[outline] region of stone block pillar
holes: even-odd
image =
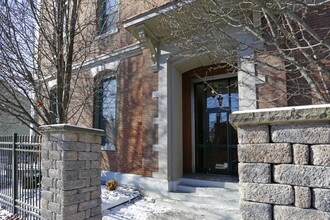
[[[321,219],[330,219],[330,104],[314,106],[289,107],[274,109],[264,109],[251,111],[235,112],[230,116],[230,123],[237,128],[239,144],[238,149],[240,192],[240,206],[241,220],[258,220]]]
[[[61,124],[59,125],[40,126],[40,130],[43,136],[42,147],[42,182],[41,205],[41,219],[47,220],[76,219],[82,220],[85,219],[95,219],[102,220],[101,209],[101,180],[100,176],[101,170],[100,166],[101,138],[103,134],[103,130],[87,128],[69,125]]]

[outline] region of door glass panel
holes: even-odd
[[[210,96],[211,97],[207,97],[207,108],[210,109],[215,108],[219,108],[219,95],[215,95],[214,97]]]
[[[197,84],[195,88],[195,94],[196,116],[196,135],[197,143],[199,144],[203,144],[204,142],[204,133],[203,126],[204,108],[204,85],[202,84]]]
[[[214,170],[227,170],[229,166],[228,161],[228,152],[227,148],[213,147],[211,148],[210,149],[210,157],[209,162],[210,160],[209,168],[213,169]]]
[[[231,110],[232,112],[240,110],[239,109],[239,105],[238,100],[239,102],[238,96],[237,79],[231,79],[230,82],[230,92]]]
[[[211,81],[206,84],[203,83],[195,84],[195,122],[196,146],[195,150],[196,168],[196,172],[204,172],[224,174],[237,174],[237,151],[236,147],[237,141],[237,133],[228,122],[228,118],[230,113],[238,110],[238,98],[237,79],[232,79],[223,79]],[[221,94],[222,102],[219,102],[219,94]]]
[[[204,147],[197,147],[196,150],[196,169],[199,171],[203,171],[204,167]]]
[[[225,106],[224,103],[225,101],[227,107],[229,105],[228,96],[228,86],[226,81],[221,80],[219,81],[210,82],[206,87],[206,91],[207,107],[209,109],[215,108],[219,108],[220,107],[219,102],[219,95],[216,94],[222,94],[222,98],[223,98],[222,102],[222,106]],[[225,98],[224,95],[227,95]]]
[[[209,121],[209,128],[208,126],[209,132],[209,141],[208,139],[209,144],[227,144],[227,114],[226,112],[222,112],[220,113],[211,113],[208,115]]]
[[[222,94],[222,99],[223,97],[222,102],[222,107],[228,107],[229,105],[229,95],[227,94]]]
[[[238,93],[231,93],[231,110],[232,112],[237,111],[239,110],[238,101]]]
[[[236,129],[235,129],[231,126],[230,125],[231,129],[231,144],[237,145],[238,143],[238,138]]]

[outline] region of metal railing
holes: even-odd
[[[40,219],[40,208],[41,186],[41,136],[19,136],[15,134],[11,136],[0,136],[0,202],[1,206],[10,212],[17,215],[20,219]]]

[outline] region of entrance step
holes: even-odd
[[[178,186],[177,184],[176,192],[187,193],[192,193],[196,195],[215,196],[222,197],[230,199],[231,198],[237,198],[239,197],[239,193],[238,188],[232,187],[233,188],[214,187],[209,187],[205,186],[199,187],[189,185],[179,184]]]
[[[180,201],[182,201],[194,204],[200,207],[204,205],[204,206],[217,207],[225,209],[233,209],[238,210],[239,204],[239,197],[238,193],[236,193],[232,194],[232,193],[228,194],[222,193],[222,195],[218,195],[221,193],[214,193],[217,194],[213,196],[204,194],[189,193],[171,192],[169,193],[168,193],[167,197],[173,200]]]
[[[238,210],[239,204],[239,190],[238,182],[234,182],[214,181],[197,179],[185,178],[181,178],[176,188],[175,192],[170,192],[168,195],[169,198],[176,200],[191,202],[199,205],[203,204],[208,205],[215,207],[219,207],[227,209],[233,209]]]
[[[181,178],[179,182],[178,186],[182,186],[201,187],[209,187],[224,188],[228,189],[237,190],[239,189],[238,181],[225,181],[227,180],[221,181],[205,180],[201,179],[183,178]]]

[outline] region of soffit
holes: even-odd
[[[209,65],[220,61],[213,59],[223,56],[229,57],[228,54],[220,54],[224,51],[237,51],[241,37],[246,34],[242,29],[231,27],[221,18],[217,14],[207,13],[212,10],[211,0],[186,0],[184,4],[179,5],[172,2],[133,17],[123,22],[125,28],[144,45],[150,49],[151,55],[153,62],[153,70],[157,71],[158,66],[157,59],[159,45],[179,48],[181,51],[181,44],[184,52],[179,55],[184,57],[183,62],[176,67],[181,72],[187,71],[186,67]],[[189,55],[188,47],[194,53]],[[226,0],[214,0],[226,3]],[[209,53],[210,50],[218,54]],[[236,16],[240,16],[236,13],[232,13]],[[186,46],[186,42],[191,45]],[[231,56],[236,59],[237,56]]]
[[[128,19],[123,22],[125,28],[134,36],[138,39],[140,39],[139,34],[139,30],[141,26],[146,27],[150,36],[159,42],[174,40],[183,36],[194,36],[196,33],[215,32],[220,29],[226,28],[226,23],[220,18],[216,14],[212,15],[208,12],[211,11],[213,1],[199,0],[188,0],[180,4],[174,2],[170,2],[164,5]]]

